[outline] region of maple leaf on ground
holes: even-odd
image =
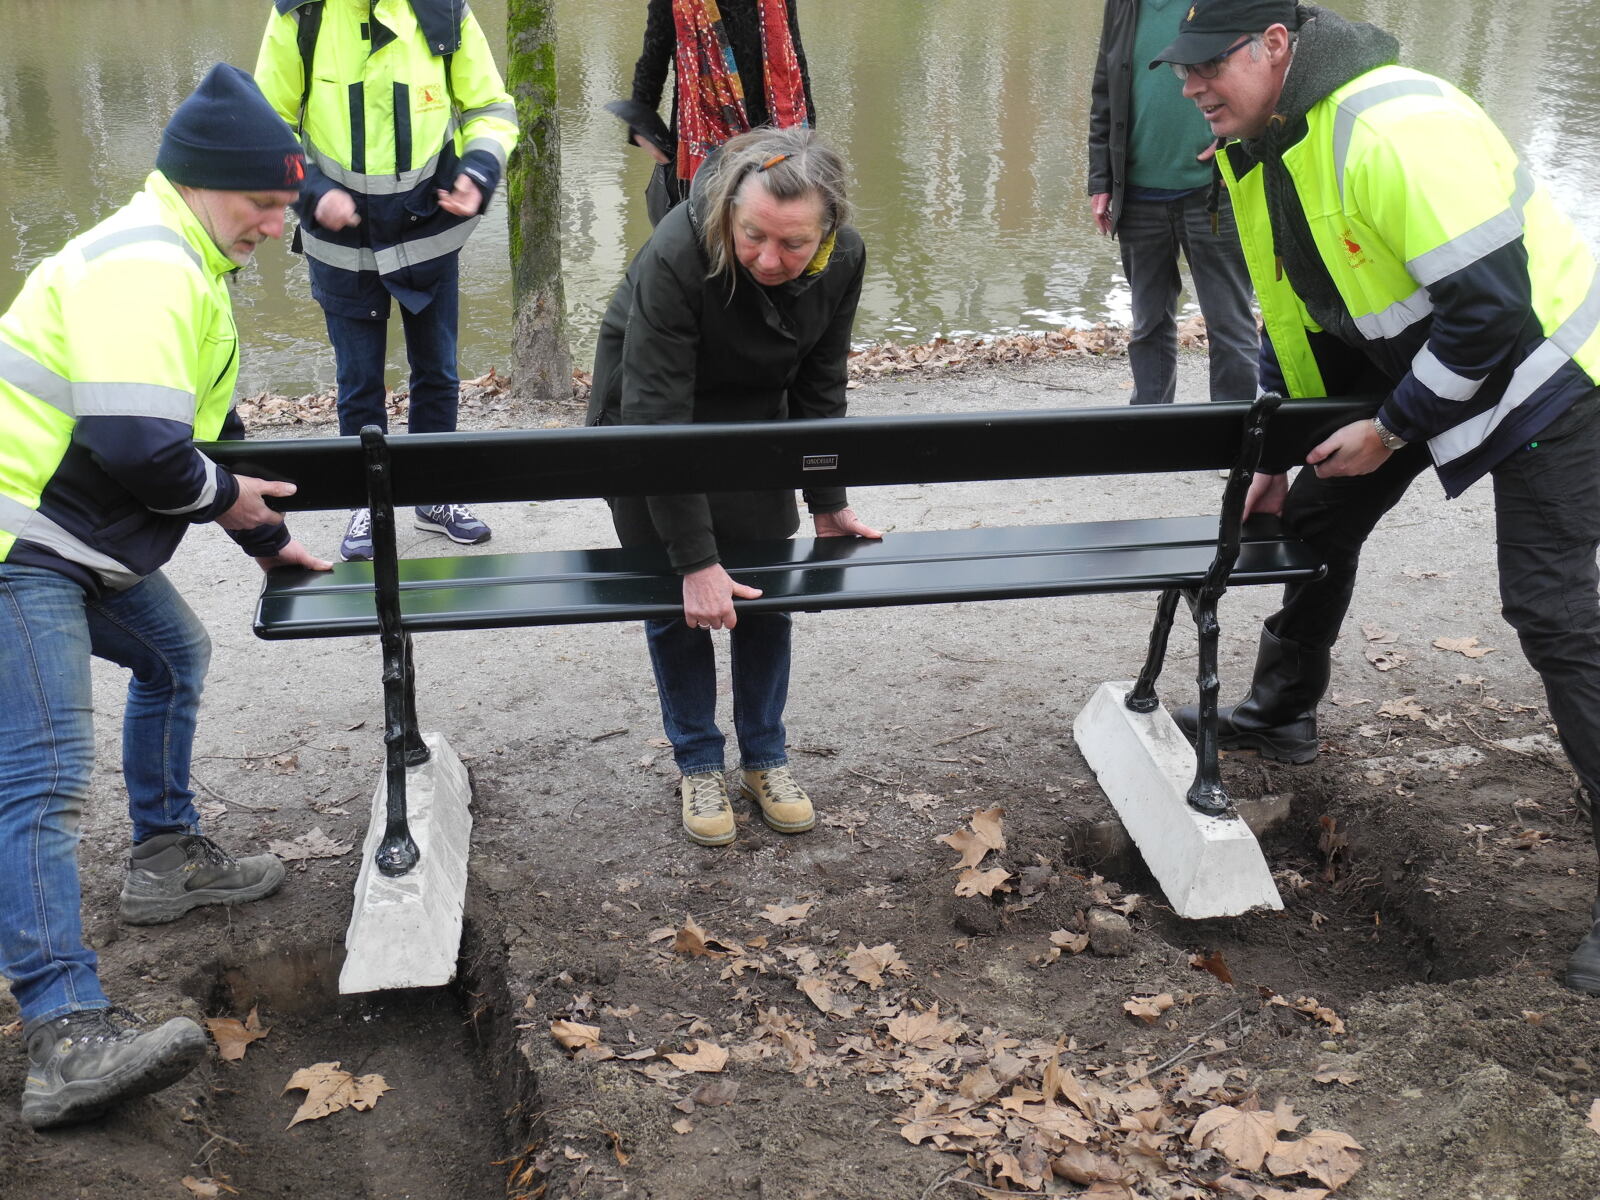
[[[1236,1166],[1248,1171],[1258,1171],[1277,1143],[1277,1134],[1284,1128],[1278,1112],[1259,1110],[1242,1110],[1230,1105],[1222,1105],[1203,1114],[1195,1123],[1188,1136],[1190,1144],[1215,1150]]]
[[[211,1177],[199,1178],[192,1176],[184,1176],[179,1183],[197,1200],[216,1200],[224,1192],[233,1195],[238,1195],[239,1191],[222,1181]]]
[[[1154,1022],[1175,1003],[1174,998],[1168,992],[1152,997],[1134,997],[1125,1002],[1122,1007],[1131,1015],[1149,1024]]]
[[[20,1035],[22,1028],[22,1022],[17,1020],[0,1027],[0,1037],[10,1037]]]
[[[1377,715],[1409,719],[1415,721],[1420,721],[1426,716],[1425,711],[1417,701],[1416,696],[1404,696],[1384,703],[1377,711]]]
[[[554,1020],[550,1026],[550,1031],[554,1039],[564,1048],[570,1050],[579,1050],[600,1044],[601,1030],[599,1026],[589,1025],[566,1020]]]
[[[887,1033],[896,1041],[926,1049],[937,1049],[955,1040],[966,1029],[956,1019],[940,1019],[939,1007],[936,1002],[928,1011],[919,1013],[903,1013],[887,1022]]]
[[[274,840],[268,843],[268,850],[281,860],[294,861],[339,857],[349,852],[353,847],[353,843],[338,841],[330,837],[319,826],[290,841]]]
[[[220,1057],[226,1061],[241,1061],[249,1044],[267,1036],[271,1027],[262,1028],[257,1009],[254,1005],[243,1022],[235,1018],[207,1018],[205,1023],[218,1047]]]
[[[900,975],[909,974],[909,967],[899,955],[897,948],[891,943],[884,943],[870,949],[858,941],[857,947],[844,959],[846,970],[853,976],[875,990],[882,986],[884,972]]]
[[[1362,632],[1369,642],[1377,644],[1389,644],[1397,641],[1397,634],[1372,623],[1368,623],[1361,626]]]
[[[303,1121],[320,1119],[347,1107],[361,1111],[370,1110],[390,1088],[381,1075],[371,1074],[358,1077],[342,1069],[339,1061],[313,1064],[297,1071],[283,1088],[283,1093],[293,1090],[305,1090],[308,1094],[286,1129]]]
[[[688,1072],[715,1073],[722,1071],[726,1064],[729,1056],[727,1050],[707,1041],[692,1042],[694,1049],[683,1053],[668,1053],[661,1056],[680,1069]]]
[[[1377,670],[1385,672],[1404,664],[1408,660],[1408,656],[1403,652],[1395,650],[1377,650],[1368,648],[1364,653],[1368,660]]]
[[[673,951],[691,956],[724,957],[733,952],[733,948],[711,936],[695,922],[692,916],[686,916],[685,924],[674,933]]]
[[[802,924],[807,914],[815,905],[815,901],[789,906],[769,904],[764,907],[759,916],[777,926],[790,926]]]
[[[1443,651],[1459,653],[1468,658],[1477,659],[1497,651],[1493,648],[1481,646],[1476,636],[1451,638],[1439,637],[1432,642],[1433,647]]]
[[[957,896],[966,897],[981,895],[989,898],[997,890],[1009,892],[1011,888],[1003,885],[1011,878],[1011,872],[1000,867],[982,871],[972,868],[963,871],[955,886],[954,891]]]
[[[1234,979],[1221,951],[1212,951],[1208,953],[1192,955],[1189,960],[1191,967],[1211,973],[1224,984],[1233,985]]]
[[[1596,1099],[1589,1109],[1586,1126],[1597,1134],[1600,1134],[1600,1099]]]
[[[1053,946],[1060,950],[1065,950],[1073,954],[1079,954],[1088,949],[1090,941],[1089,935],[1085,933],[1078,933],[1063,929],[1054,931],[1050,935],[1050,939]]]
[[[1297,1141],[1276,1143],[1266,1160],[1267,1170],[1275,1176],[1305,1175],[1336,1190],[1356,1174],[1361,1164],[1359,1158],[1353,1152],[1364,1148],[1345,1133],[1331,1130],[1313,1130]]]
[[[1359,1081],[1361,1077],[1353,1072],[1335,1064],[1328,1064],[1318,1068],[1313,1077],[1316,1083],[1328,1085],[1339,1084],[1350,1086]]]
[[[1002,851],[1006,849],[1006,842],[1002,831],[1001,818],[1005,809],[998,807],[988,810],[982,810],[974,814],[969,823],[969,827],[936,839],[961,853],[962,857],[951,869],[964,869],[975,867],[990,850]]]
[[[1060,1177],[1078,1185],[1121,1184],[1126,1178],[1125,1169],[1111,1157],[1097,1154],[1085,1147],[1073,1145],[1052,1159],[1051,1164],[1053,1172]]]

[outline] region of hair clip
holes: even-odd
[[[787,153],[781,153],[773,156],[764,161],[757,170],[759,174],[787,160],[791,155]]]

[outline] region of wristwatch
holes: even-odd
[[[1376,415],[1375,415],[1372,419],[1372,425],[1380,442],[1385,449],[1392,452],[1407,446],[1407,442],[1387,428]]]

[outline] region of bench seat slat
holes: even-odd
[[[805,611],[997,599],[1158,590],[1199,585],[1216,554],[1217,518],[1209,516],[1031,526],[894,533],[880,543],[855,539],[803,539],[748,543],[726,548],[723,563],[738,580],[765,590],[760,599],[736,601],[738,611]],[[677,616],[681,611],[681,585],[658,550],[611,548],[400,560],[401,608],[404,627],[412,632],[623,621]],[[258,606],[254,631],[266,640],[377,634],[371,564],[350,563],[323,574],[282,568],[269,573]],[[1324,569],[1311,549],[1282,535],[1274,518],[1247,523],[1231,585],[1282,583],[1317,578]]]

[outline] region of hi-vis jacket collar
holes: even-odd
[[[460,26],[467,13],[467,0],[408,0],[430,47],[436,55],[454,54],[460,47]],[[276,10],[282,15],[312,3],[321,3],[325,0],[274,0]]]

